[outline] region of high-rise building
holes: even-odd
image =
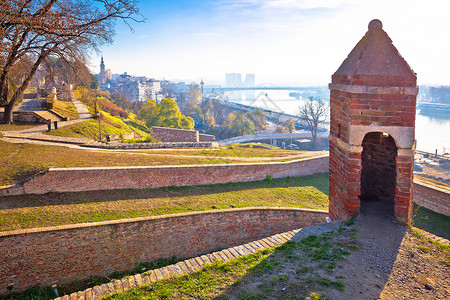
[[[228,87],[237,87],[242,86],[242,78],[240,73],[227,73],[226,76],[226,82],[225,86]]]
[[[239,73],[227,73],[226,76],[226,80],[225,87],[254,87],[255,85],[255,74],[247,74],[243,83],[242,79],[242,75]]]
[[[246,87],[255,87],[255,74],[246,74],[245,81],[244,79],[243,86]]]

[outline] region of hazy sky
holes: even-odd
[[[369,21],[376,18],[383,22],[383,28],[390,36],[398,50],[418,75],[418,84],[450,84],[450,0],[312,0],[226,0],[222,1],[206,0],[202,1],[184,0],[141,0],[139,6],[147,21],[141,24],[133,24],[134,32],[121,23],[117,24],[114,44],[103,47],[102,51],[106,66],[114,73],[128,72],[133,75],[143,75],[157,79],[184,80],[188,82],[204,80],[206,84],[224,83],[226,72],[256,73],[256,83],[316,85],[329,84],[332,75],[366,31]],[[100,54],[92,54],[91,67],[95,73],[99,73]]]

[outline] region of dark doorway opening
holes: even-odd
[[[386,133],[378,132],[373,132],[366,134],[363,140],[361,183],[361,194],[360,198],[361,204],[361,214],[378,214],[386,216],[394,216],[394,202],[396,183],[396,162],[397,148],[394,139]]]

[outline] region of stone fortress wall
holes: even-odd
[[[158,140],[162,142],[210,142],[215,141],[215,136],[207,134],[201,134],[195,130],[188,130],[173,128],[169,128],[153,126],[149,129],[151,130],[151,135]]]
[[[285,162],[261,163],[201,165],[167,166],[139,167],[82,168],[51,169],[44,173],[34,176],[24,183],[21,193],[34,194],[43,194],[51,191],[57,192],[85,191],[119,189],[138,189],[174,186],[203,185],[210,184],[264,180],[268,174],[275,178],[296,177],[328,172],[328,154],[318,157],[308,158]]]
[[[116,271],[123,271],[135,268],[141,262],[147,262],[162,258],[172,257],[187,258],[234,246],[286,231],[324,223],[327,211],[292,208],[278,208],[258,207],[249,208],[206,211],[140,218],[42,228],[37,228],[5,232],[0,232],[0,295],[15,292],[21,292],[34,285],[48,285],[86,279],[92,276],[106,276]]]

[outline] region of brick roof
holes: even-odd
[[[369,29],[365,35],[358,43],[350,53],[336,72],[335,75],[360,75],[391,76],[412,77],[416,78],[416,75],[408,64],[399,53],[393,44],[387,33],[383,30],[381,21],[374,19],[369,24]]]

